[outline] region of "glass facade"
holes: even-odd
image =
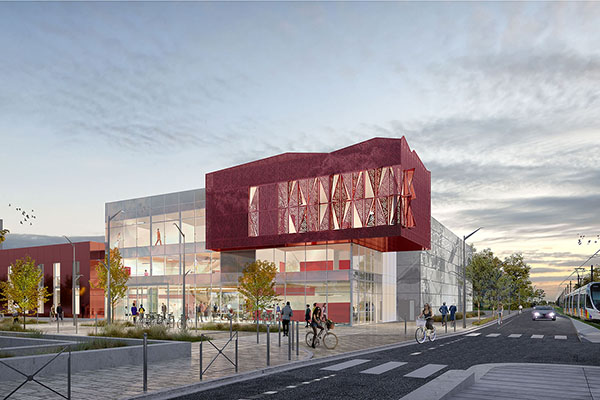
[[[238,279],[245,264],[256,259],[274,262],[277,267],[276,288],[282,306],[288,300],[295,312],[294,319],[303,320],[306,304],[327,303],[327,315],[338,323],[369,323],[395,319],[395,291],[389,287],[395,284],[395,265],[385,269],[383,262],[384,254],[353,243],[308,244],[279,248],[218,253],[205,249],[205,192],[202,189],[116,202],[106,204],[106,215],[111,216],[122,210],[110,223],[110,246],[119,248],[125,264],[131,274],[127,296],[116,308],[115,316],[123,319],[135,300],[137,307],[142,304],[148,312],[159,312],[163,303],[169,312],[178,317],[183,312],[183,262],[190,273],[186,276],[185,292],[187,313],[193,318],[197,306],[204,302],[211,312],[223,313],[231,307],[238,319],[243,315],[243,300],[237,290]],[[185,238],[185,250],[182,238],[175,224],[181,228]]]

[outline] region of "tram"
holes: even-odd
[[[564,299],[564,311],[566,314],[587,320],[600,320],[600,282],[592,282],[573,291],[567,294]]]

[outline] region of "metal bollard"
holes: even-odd
[[[404,319],[404,325],[405,337],[407,334],[407,321],[408,320]]]
[[[98,322],[97,318],[97,314],[95,314],[95,335],[97,335]]]
[[[235,349],[235,372],[238,373],[238,335],[238,331],[236,331]]]
[[[289,327],[290,334],[292,345],[292,351],[294,350],[295,342],[296,339],[294,335],[293,322],[294,321],[290,321],[291,327]]]
[[[456,320],[453,320],[453,327],[455,333],[456,331]]]
[[[67,398],[70,399],[71,399],[71,346],[69,346],[68,363],[68,394]]]
[[[278,323],[278,346],[281,347],[281,320],[279,320]]]
[[[445,323],[445,333],[447,333],[447,320]]]
[[[267,324],[267,366],[270,366],[270,324]]]
[[[143,342],[143,391],[147,393],[147,333],[144,333]]]
[[[288,360],[291,360],[291,352],[292,346],[291,348],[292,342],[292,336],[294,335],[289,335],[288,333]]]
[[[59,333],[59,320],[58,313],[56,319],[57,317],[57,333]]]
[[[202,382],[203,374],[203,339],[204,335],[202,333],[201,335],[200,345],[199,352],[199,371],[200,379]],[[236,359],[237,357],[237,337],[236,339]],[[236,370],[237,368],[237,359],[236,361]]]
[[[296,325],[296,356],[300,355],[299,354],[299,321],[295,321]]]

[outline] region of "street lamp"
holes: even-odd
[[[108,220],[107,244],[107,258],[108,262],[107,269],[107,292],[108,304],[106,316],[107,322],[109,325],[112,321],[112,309],[111,292],[111,288],[110,257],[110,224],[112,220],[119,214],[123,212],[123,208],[107,219]]]
[[[480,230],[483,227],[480,227],[468,235],[467,236],[463,236],[463,277],[464,275],[463,284],[463,328],[466,328],[466,240]]]
[[[72,305],[73,323],[75,327],[75,332],[77,335],[78,331],[77,317],[76,308],[76,299],[75,301],[76,284],[81,276],[76,269],[76,251],[74,243],[66,236],[64,235],[62,236],[71,244],[73,251],[73,255],[72,278]]]
[[[186,297],[185,292],[186,284],[185,286],[186,276],[190,271],[185,272],[185,236],[180,227],[176,223],[172,223],[178,230],[180,234],[183,238],[183,253],[182,257],[183,261],[183,267],[181,270],[183,273],[183,285],[182,296],[183,294],[182,303],[183,310],[182,317],[182,328],[185,330],[187,327]]]

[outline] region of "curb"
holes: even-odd
[[[131,397],[129,399],[140,399],[155,400],[170,399],[174,397],[189,395],[213,389],[235,383],[242,382],[283,372],[285,372],[311,365],[317,365],[352,357],[404,347],[419,344],[411,339],[398,343],[385,345],[319,358],[311,358],[315,355],[310,352],[309,359],[294,361],[287,364],[260,369],[214,379],[204,382],[198,382],[187,385],[164,389]],[[440,339],[459,336],[485,328],[497,322],[491,321],[483,325],[472,327],[460,332],[444,334],[437,337]],[[458,385],[463,381],[458,380]]]

